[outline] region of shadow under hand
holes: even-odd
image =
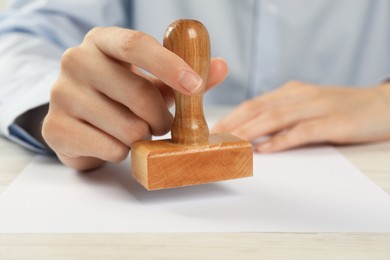
[[[235,195],[234,189],[230,189],[226,186],[218,183],[213,183],[162,190],[152,191],[148,191],[136,181],[131,175],[129,161],[127,160],[119,164],[113,164],[109,163],[101,168],[90,172],[78,173],[78,175],[82,181],[88,185],[95,185],[97,188],[102,187],[116,191],[106,195],[114,197],[112,199],[118,199],[118,191],[121,195],[121,199],[136,200],[144,204],[151,204],[174,203],[182,201],[199,200],[208,200]]]

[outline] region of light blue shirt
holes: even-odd
[[[22,0],[13,0],[9,5],[7,10],[0,15],[0,129],[1,133],[22,144],[34,148],[29,141],[24,140],[12,124],[17,116],[32,108],[48,102],[50,89],[58,74],[60,57],[65,49],[79,44],[87,31],[96,26],[121,26],[143,31],[161,40],[165,29],[173,20],[181,18],[191,18],[201,20],[210,32],[213,56],[222,56],[229,62],[230,74],[225,82],[205,95],[205,103],[236,105],[247,99],[274,89],[291,80],[298,80],[317,84],[343,86],[372,86],[388,78],[390,74],[390,1],[386,0],[206,0],[137,0],[133,1],[117,0],[38,0],[34,1]]]

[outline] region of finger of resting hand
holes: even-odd
[[[58,116],[61,114],[56,112],[55,116],[47,116],[44,123],[44,136],[50,147],[59,155],[65,156],[69,158],[90,157],[97,158],[104,161],[119,162],[126,158],[129,152],[129,148],[123,143],[111,136],[87,123],[71,117],[65,116]]]
[[[163,97],[157,88],[148,80],[132,72],[127,67],[122,66],[107,58],[95,59],[98,62],[88,68],[89,72],[84,74],[88,79],[89,84],[111,99],[116,101],[125,106],[137,116],[149,124],[151,130],[154,135],[161,135],[166,133],[170,129],[172,121],[172,116],[167,107]],[[123,112],[122,117],[127,117]],[[130,121],[132,115],[128,115]],[[123,119],[118,122],[124,122]],[[99,75],[105,75],[100,77]]]
[[[201,79],[189,65],[177,55],[165,48],[154,38],[144,33],[137,31],[115,27],[97,27],[89,32],[86,36],[86,41],[90,40],[105,54],[118,60],[135,65],[153,74],[169,86],[185,94],[191,95],[199,93],[201,85]]]
[[[232,134],[236,135],[246,140],[253,140],[259,137],[279,132],[291,126],[303,121],[317,117],[321,117],[325,114],[326,108],[323,107],[321,102],[314,101],[310,102],[305,102],[301,103],[268,110],[253,118],[244,124],[233,130],[232,129]]]
[[[328,125],[324,119],[317,119],[299,123],[281,134],[274,135],[268,140],[264,143],[260,143],[255,146],[255,151],[265,153],[269,152],[273,152],[290,149],[296,147],[308,144],[318,143],[322,143],[329,140],[329,136]]]
[[[254,98],[244,102],[230,114],[218,122],[212,130],[212,132],[230,132],[235,130],[265,111],[286,106],[291,106],[313,99],[317,94],[318,96],[319,89],[297,81],[290,81],[280,88],[276,90]]]
[[[211,130],[212,133],[227,132],[231,132],[239,128],[244,124],[251,121],[255,117],[260,113],[261,109],[257,103],[252,100],[250,100],[243,103],[235,109],[229,114],[223,118],[218,122],[216,124]]]
[[[262,105],[263,109],[269,109],[277,107],[292,105],[314,99],[321,96],[326,89],[321,87],[308,84],[298,81],[289,81],[279,88],[274,91],[265,94],[261,96],[256,97],[255,100]]]

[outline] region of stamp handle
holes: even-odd
[[[164,38],[164,47],[165,47],[179,56],[200,75],[203,81],[202,89],[199,95],[188,96],[174,90],[176,108],[174,121],[171,129],[172,139],[174,143],[186,145],[199,145],[208,143],[209,131],[204,115],[203,108],[203,95],[207,82],[210,60],[210,42],[208,32],[203,24],[195,20],[177,20],[167,28]]]

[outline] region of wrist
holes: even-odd
[[[384,82],[376,87],[380,95],[384,100],[390,104],[390,80],[389,80],[385,82]]]

